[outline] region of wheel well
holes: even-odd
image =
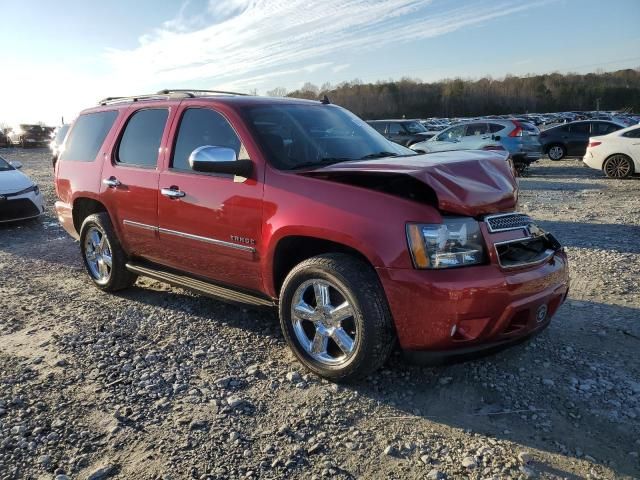
[[[547,144],[545,147],[544,153],[547,154],[548,154],[550,149],[555,146],[559,146],[563,148],[566,152],[566,146],[561,142],[554,142]]]
[[[629,155],[622,153],[616,153],[609,155],[602,163],[602,169],[604,172],[605,165],[612,157],[617,156],[621,156],[627,158],[630,162],[631,170],[631,174],[635,174],[635,165],[633,160]]]
[[[309,258],[319,255],[329,253],[344,253],[349,254],[364,261],[366,264],[371,265],[368,259],[359,251],[343,244],[319,238],[300,236],[290,236],[280,240],[275,251],[273,265],[274,286],[277,294],[279,294],[283,283],[289,272],[299,263]]]
[[[93,199],[87,198],[79,198],[74,201],[72,211],[74,227],[77,233],[80,234],[80,229],[85,218],[90,215],[101,212],[107,212],[107,211],[103,204]]]

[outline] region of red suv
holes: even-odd
[[[139,274],[230,301],[278,308],[282,330],[295,355],[309,370],[333,380],[346,380],[369,373],[383,365],[396,341],[412,357],[440,358],[501,347],[523,339],[544,329],[568,293],[567,256],[553,236],[536,227],[528,216],[515,212],[518,187],[506,160],[495,152],[448,152],[420,155],[389,141],[352,113],[327,102],[245,96],[218,92],[166,91],[155,95],[107,99],[80,114],[70,130],[65,149],[56,165],[57,215],[63,227],[78,240],[86,268],[95,285],[106,292],[130,287]]]

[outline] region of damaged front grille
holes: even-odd
[[[562,247],[552,234],[545,233],[541,235],[498,243],[494,244],[500,266],[504,268],[514,268],[537,264],[544,262],[554,255]]]
[[[493,233],[503,231],[515,230],[528,227],[532,222],[531,218],[527,215],[519,213],[512,213],[508,214],[504,214],[488,216],[484,219],[487,225],[489,232]]]

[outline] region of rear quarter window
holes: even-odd
[[[60,158],[61,161],[75,161],[90,162],[94,161],[118,115],[117,111],[113,110],[80,115],[73,125],[66,143],[66,147]]]

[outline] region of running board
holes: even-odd
[[[130,271],[136,274],[158,280],[179,287],[191,290],[219,299],[245,304],[264,307],[272,307],[276,305],[274,301],[268,299],[216,285],[184,275],[137,264],[127,263],[126,268]]]

